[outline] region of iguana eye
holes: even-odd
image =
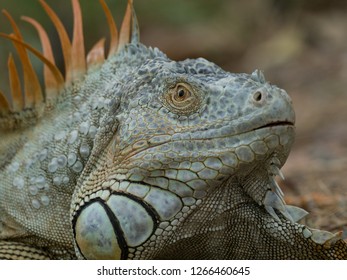
[[[201,99],[199,95],[194,90],[191,86],[185,83],[181,82],[170,88],[165,96],[165,100],[166,105],[169,105],[169,109],[175,113],[182,115],[188,115],[195,112],[199,107],[201,103]]]
[[[175,88],[175,92],[174,90],[172,98],[177,102],[180,103],[185,101],[191,97],[191,92],[185,86],[178,84]]]

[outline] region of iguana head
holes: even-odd
[[[217,189],[225,187],[225,182],[231,178],[245,185],[245,192],[260,204],[264,205],[267,191],[280,200],[281,196],[273,179],[287,158],[294,136],[294,113],[290,99],[285,91],[266,82],[262,73],[258,70],[251,74],[232,74],[224,71],[214,64],[204,59],[187,60],[180,62],[170,60],[157,50],[153,51],[139,44],[127,45],[112,64],[130,60],[124,58],[138,54],[137,63],[121,75],[120,82],[116,73],[110,92],[115,98],[105,113],[106,117],[99,130],[99,138],[105,137],[106,126],[117,124],[95,159],[89,172],[83,174],[73,200],[73,225],[78,251],[86,258],[120,258],[153,257],[153,252],[162,250],[169,243],[184,236],[175,233],[176,228],[184,228],[186,218],[204,205]],[[247,183],[247,177],[262,184],[258,187]],[[217,200],[211,210],[219,208]],[[272,210],[275,206],[270,203],[268,207]]]

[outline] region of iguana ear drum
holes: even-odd
[[[128,254],[128,247],[136,248],[145,242],[153,233],[157,226],[157,222],[156,216],[150,207],[135,198],[120,194],[113,194],[106,202],[100,199],[90,201],[86,206],[81,209],[74,220],[74,233],[76,242],[81,253],[86,259],[126,259]]]

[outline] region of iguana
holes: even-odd
[[[22,93],[15,62],[10,54],[8,61],[11,95],[0,94],[0,258],[7,259],[259,259],[347,259],[347,244],[341,238],[341,233],[334,234],[310,228],[297,222],[308,213],[298,207],[286,205],[275,177],[283,177],[280,169],[287,159],[295,134],[295,116],[291,100],[285,91],[267,82],[262,72],[257,70],[250,74],[227,73],[214,64],[202,58],[174,62],[157,49],[144,46],[139,41],[139,32],[132,1],[128,1],[126,12],[119,34],[110,11],[104,0],[100,0],[110,28],[110,44],[107,59],[104,50],[105,39],[101,39],[85,57],[81,12],[78,0],[72,0],[74,23],[72,43],[57,15],[44,1],[39,1],[57,29],[61,42],[65,64],[64,77],[55,64],[51,45],[45,31],[37,21],[28,17],[23,18],[37,29],[42,42],[43,54],[27,44],[15,22],[7,11],[3,12],[12,26],[13,34],[0,33],[1,37],[12,41],[18,53],[23,69],[24,84]],[[43,61],[45,84],[43,91],[28,57],[29,51]]]

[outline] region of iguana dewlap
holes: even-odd
[[[86,56],[83,44],[82,17],[78,0],[72,0],[74,19],[73,37],[71,41],[57,15],[44,1],[39,1],[57,29],[62,46],[65,65],[64,77],[56,66],[47,34],[38,22],[28,17],[23,18],[36,28],[42,42],[43,54],[27,45],[11,15],[4,11],[13,29],[13,34],[0,33],[1,37],[13,41],[23,68],[23,93],[14,59],[9,55],[8,66],[11,92],[10,96],[0,93],[0,258],[9,259],[79,258],[86,259],[347,259],[347,245],[341,238],[341,233],[334,234],[309,228],[297,222],[308,213],[298,207],[286,205],[282,192],[274,177],[283,177],[280,170],[288,157],[295,133],[295,116],[290,98],[285,91],[267,82],[258,69],[251,74],[237,74],[226,72],[214,64],[202,58],[174,62],[157,49],[148,48],[140,43],[136,16],[130,0],[119,34],[106,3],[100,0],[110,28],[110,48],[106,59],[102,38]],[[30,51],[44,62],[44,88],[42,88],[28,57]]]

